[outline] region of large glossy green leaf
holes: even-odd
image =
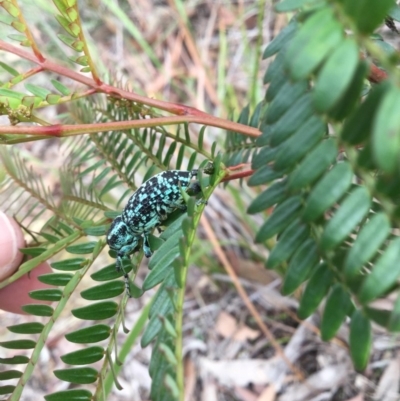
[[[255,242],[262,242],[268,239],[281,232],[299,215],[302,204],[302,200],[300,196],[294,196],[289,198],[277,206],[274,210],[271,215],[267,220],[262,226],[256,236]]]
[[[278,35],[270,42],[264,51],[263,55],[263,59],[269,58],[281,50],[284,45],[292,38],[295,33],[298,26],[296,19],[292,19],[288,25],[280,31]],[[17,74],[18,76],[18,71]]]
[[[92,395],[88,390],[80,389],[73,389],[71,390],[67,390],[45,395],[44,398],[47,401],[92,401]]]
[[[353,362],[356,369],[361,371],[365,369],[367,365],[369,358],[372,343],[372,339],[371,324],[369,320],[360,310],[355,310],[351,318],[350,331],[350,337],[349,341],[350,345],[350,351]]]
[[[110,301],[101,302],[83,307],[74,309],[71,311],[74,316],[80,319],[91,320],[99,320],[106,319],[112,317],[117,313],[118,309],[118,304],[114,302]]]
[[[270,182],[278,178],[282,177],[284,173],[281,171],[275,171],[271,166],[267,165],[266,165],[257,170],[250,178],[248,181],[248,185],[251,186],[256,186],[269,183]]]
[[[393,173],[399,164],[400,152],[400,113],[398,112],[400,108],[400,90],[397,86],[393,85],[385,94],[378,108],[377,114],[374,120],[373,127],[373,147],[372,147],[375,160],[379,167],[387,173]]]
[[[66,339],[71,342],[84,344],[89,343],[93,343],[101,341],[106,339],[111,335],[111,330],[109,326],[102,324],[97,324],[89,327],[77,330],[78,331],[71,332],[65,335]]]
[[[271,134],[270,144],[272,147],[276,147],[286,140],[300,128],[308,119],[315,112],[313,107],[311,94],[308,92],[303,95],[295,102],[292,103],[290,108],[286,112],[276,123],[270,126],[270,136]]]
[[[99,300],[111,298],[115,297],[123,293],[125,288],[124,282],[119,280],[115,280],[117,281],[112,281],[89,288],[81,292],[82,298],[89,300]]]
[[[366,303],[370,302],[381,295],[396,282],[400,274],[400,238],[395,238],[375,263],[371,273],[366,277],[358,294],[358,298],[361,303]]]
[[[284,295],[288,295],[295,291],[308,277],[313,267],[317,266],[318,260],[318,251],[316,243],[313,239],[310,238],[304,241],[294,254],[289,263],[285,276],[282,288],[282,292]]]
[[[332,272],[325,263],[322,263],[315,271],[308,282],[300,302],[300,305],[298,311],[298,315],[301,319],[305,319],[313,313],[321,302],[327,293],[332,284],[334,276]]]
[[[105,353],[104,349],[96,346],[88,347],[87,348],[72,352],[61,356],[62,361],[67,364],[74,365],[79,365],[90,364],[96,362],[100,360],[104,357]]]
[[[257,154],[254,154],[252,161],[252,169],[258,169],[274,160],[276,155],[279,150],[279,147],[275,148],[272,148],[268,146],[263,146]]]
[[[350,84],[357,67],[359,58],[359,50],[355,40],[351,38],[347,38],[335,49],[326,61],[319,74],[316,81],[313,93],[314,103],[317,110],[323,112],[332,108],[339,100]]]
[[[254,214],[265,210],[284,200],[286,196],[287,180],[282,180],[276,182],[273,184],[254,199],[250,205],[247,211],[250,214]]]
[[[336,165],[315,185],[306,201],[303,217],[305,221],[313,221],[322,215],[325,211],[336,203],[345,193],[351,184],[353,176],[352,170],[348,162],[343,162]]]
[[[352,306],[351,300],[349,295],[347,291],[345,291],[341,284],[337,283],[332,289],[326,301],[325,308],[323,314],[321,325],[321,336],[324,341],[327,341],[333,338],[343,322],[345,318],[349,312]]]
[[[32,322],[28,323],[24,323],[16,325],[8,326],[7,328],[10,332],[20,334],[37,334],[41,333],[44,327],[43,323],[37,322]]]
[[[30,314],[37,316],[48,316],[46,317],[52,316],[54,311],[52,307],[48,305],[38,304],[30,304],[28,305],[24,305],[20,308],[27,313]]]
[[[164,258],[160,259],[159,263],[155,266],[153,268],[144,280],[142,288],[147,291],[163,281],[168,274],[168,270],[171,269],[171,263],[180,255],[179,247],[174,247],[164,254]]]
[[[283,262],[288,260],[291,256],[299,247],[308,236],[309,234],[309,226],[305,224],[301,223],[300,219],[296,219],[285,229],[281,235],[277,244],[272,250],[267,260],[266,266],[269,268],[274,268]]]
[[[285,170],[293,166],[307,154],[322,138],[326,134],[327,130],[326,124],[317,116],[313,115],[286,141],[283,144],[279,146],[279,150],[274,165],[274,170]]]
[[[363,87],[365,83],[365,79],[369,71],[369,67],[365,60],[359,60],[358,65],[355,72],[352,80],[349,85],[336,104],[332,109],[327,112],[328,116],[333,119],[340,121],[353,112],[356,105],[359,101],[361,97]]]
[[[383,23],[385,18],[389,12],[394,6],[396,4],[394,0],[382,0],[378,1],[362,0],[344,0],[344,10],[354,21],[359,31],[366,34],[372,33],[379,25]]]
[[[311,151],[292,173],[289,175],[288,184],[288,188],[293,189],[300,189],[310,184],[320,177],[334,161],[338,153],[336,142],[332,137],[330,139],[323,141]]]
[[[52,301],[59,301],[62,297],[62,291],[58,289],[47,289],[37,290],[29,292],[29,296],[33,299],[37,300]]]
[[[98,378],[98,373],[95,369],[88,367],[83,367],[81,368],[74,368],[58,370],[54,370],[54,375],[61,380],[77,384],[87,384],[94,383]]]
[[[345,122],[343,126],[341,136],[344,141],[354,145],[364,142],[364,141],[371,136],[374,117],[384,95],[390,86],[389,82],[385,81],[373,88],[361,104],[355,111]]]
[[[336,19],[331,7],[326,7],[316,12],[309,18],[305,22],[293,39],[286,54],[285,60],[285,64],[289,71],[291,76],[296,80],[307,78],[319,65],[332,50],[340,44],[343,39],[343,30],[342,26]]]
[[[368,223],[364,225],[358,234],[357,238],[349,251],[344,264],[344,273],[348,279],[351,279],[357,275],[365,263],[369,261],[376,253],[390,233],[391,228],[389,220],[385,213],[378,213],[372,217]]]
[[[26,356],[22,355],[18,355],[10,358],[0,358],[0,364],[13,364],[11,365],[18,364],[27,364],[30,360],[30,358]]]
[[[72,274],[62,273],[48,273],[50,274],[46,274],[38,276],[38,280],[43,283],[56,286],[64,286],[68,284],[68,283],[71,279],[73,277]]]
[[[339,209],[327,224],[320,240],[320,248],[326,251],[334,249],[337,246],[357,227],[370,210],[372,200],[369,193],[365,187],[358,187],[351,192],[341,204]]]
[[[2,347],[8,349],[32,349],[36,346],[36,342],[32,340],[26,339],[22,340],[17,340],[2,342],[0,342],[0,347]]]
[[[265,120],[267,124],[272,124],[279,120],[282,116],[299,97],[303,95],[307,91],[308,87],[308,81],[303,81],[295,82],[287,81],[281,88],[279,92],[269,106],[266,112],[266,116]]]

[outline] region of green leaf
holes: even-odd
[[[312,96],[308,91],[296,101],[292,103],[290,108],[286,112],[271,128],[271,134],[270,144],[272,147],[276,147],[286,140],[300,128],[309,118],[315,112],[312,103]]]
[[[275,148],[272,148],[268,146],[265,146],[256,154],[253,155],[252,164],[252,169],[258,169],[274,160],[280,148],[279,147]]]
[[[344,273],[347,279],[352,279],[357,275],[365,263],[367,263],[376,253],[383,244],[390,233],[391,229],[389,219],[385,213],[379,213],[373,216],[372,216],[368,223],[363,226],[358,235],[346,258],[344,266]]]
[[[61,98],[61,96],[57,94],[51,94],[47,95],[45,100],[49,103],[49,104],[54,105],[58,104]]]
[[[65,400],[72,401],[92,401],[92,395],[88,390],[80,389],[74,389],[70,390],[67,390],[45,395],[44,398],[47,401],[67,401]]]
[[[72,310],[72,314],[76,317],[80,319],[91,320],[98,320],[107,319],[113,317],[117,313],[118,309],[118,304],[114,302],[110,301],[104,301],[106,302],[101,302],[84,307],[78,308]]]
[[[54,311],[53,308],[47,305],[37,304],[30,304],[28,305],[24,305],[20,308],[27,313],[30,314],[37,316],[45,316],[49,317],[52,316]]]
[[[307,154],[314,146],[318,144],[327,131],[326,124],[317,116],[311,116],[291,137],[280,146],[274,165],[274,170],[284,170],[293,166]]]
[[[30,360],[27,356],[19,355],[9,358],[0,358],[0,364],[27,364]]]
[[[320,240],[320,248],[326,251],[334,249],[336,247],[351,233],[368,213],[370,209],[372,201],[371,197],[368,191],[365,187],[358,187],[351,192],[342,202],[338,210],[327,224]]]
[[[46,274],[38,276],[38,280],[43,283],[56,286],[63,286],[67,285],[73,276],[71,275],[73,274],[53,273],[48,273],[50,274]]]
[[[64,96],[68,96],[72,93],[71,92],[68,88],[58,81],[53,79],[54,80],[51,80],[52,85]]]
[[[266,263],[266,268],[274,268],[285,261],[287,261],[292,255],[299,247],[309,235],[309,229],[308,225],[302,224],[300,220],[296,219],[283,231],[276,246],[271,251]]]
[[[318,261],[317,245],[313,239],[309,238],[298,248],[291,259],[287,270],[285,276],[282,288],[282,295],[288,295],[294,292],[308,277],[313,267],[317,265]]]
[[[100,360],[104,357],[105,353],[104,349],[97,346],[87,347],[87,348],[72,352],[61,356],[61,359],[64,363],[72,365],[79,365],[90,364],[96,362]]]
[[[317,308],[320,303],[327,293],[332,284],[334,276],[332,272],[325,263],[322,263],[313,274],[310,279],[306,287],[302,297],[298,311],[298,316],[302,319],[309,317]]]
[[[399,164],[400,150],[400,113],[398,113],[400,106],[400,89],[393,85],[385,94],[382,101],[378,107],[377,114],[374,120],[372,138],[373,147],[372,147],[375,160],[379,167],[387,173],[393,173],[396,168]]]
[[[288,183],[288,188],[295,190],[303,188],[312,183],[323,174],[336,158],[338,153],[338,150],[335,139],[331,138],[321,142],[320,144],[311,151],[299,165],[289,176]]]
[[[264,241],[283,231],[292,221],[298,217],[302,204],[302,200],[300,196],[294,196],[287,199],[276,207],[269,218],[267,220],[261,227],[258,233],[257,233],[255,241],[259,243]]]
[[[0,395],[4,395],[12,393],[15,390],[16,386],[11,385],[8,385],[4,386],[0,386]]]
[[[346,38],[331,54],[318,75],[313,92],[314,103],[317,111],[324,112],[331,109],[339,100],[350,84],[357,68],[359,57],[359,49],[354,39],[350,38]]]
[[[96,241],[91,241],[93,242],[87,242],[76,245],[67,246],[66,251],[73,254],[88,254],[93,253],[93,251],[97,243]]]
[[[297,21],[293,18],[286,27],[282,29],[279,33],[268,45],[264,51],[263,55],[263,59],[268,58],[279,52],[286,43],[289,42],[294,35],[298,27]]]
[[[8,371],[0,372],[0,381],[8,380],[12,379],[19,378],[22,376],[22,372],[17,370],[6,370]]]
[[[123,276],[123,273],[122,268],[119,272],[116,269],[115,263],[108,265],[98,271],[94,273],[90,276],[93,280],[101,282],[104,281],[114,280],[115,279]],[[123,259],[123,265],[124,269],[128,274],[132,269],[132,265],[130,260]]]
[[[328,341],[333,338],[339,329],[344,320],[352,305],[348,292],[344,290],[341,284],[337,283],[332,289],[327,299],[324,310],[321,325],[321,336],[324,341]]]
[[[31,349],[35,348],[36,344],[36,342],[32,340],[24,339],[26,340],[16,340],[12,341],[0,342],[0,346],[7,349]]]
[[[34,95],[39,97],[43,100],[46,100],[46,98],[51,92],[45,88],[37,86],[32,84],[26,83],[25,86],[26,89]]]
[[[368,0],[344,0],[344,10],[353,20],[361,33],[369,34],[373,32],[379,25],[383,23],[385,18],[389,12],[394,6],[396,4],[394,0],[381,0],[377,2]]]
[[[275,6],[276,13],[277,12],[284,12],[293,11],[301,8],[307,6],[311,6],[323,2],[320,0],[284,0],[280,2]]]
[[[384,81],[378,85],[374,86],[366,98],[350,117],[345,122],[342,129],[341,139],[353,145],[361,143],[371,136],[372,132],[373,122],[376,111],[381,102],[384,95],[390,87],[389,81]]]
[[[400,6],[396,4],[392,8],[389,13],[390,17],[391,17],[395,20],[399,22],[400,20]]]
[[[63,292],[58,289],[43,289],[41,290],[37,290],[29,292],[29,296],[33,299],[37,300],[50,301],[57,301],[61,300]]]
[[[285,63],[293,79],[298,80],[306,78],[311,74],[328,55],[332,50],[338,46],[343,39],[343,29],[341,24],[336,20],[331,7],[326,7],[316,12],[310,17],[306,21],[293,39],[286,54]]]
[[[353,314],[351,318],[350,329],[350,336],[349,340],[350,346],[350,351],[353,362],[356,369],[361,371],[365,369],[367,365],[369,358],[372,343],[372,339],[371,324],[368,318],[366,318],[360,310],[356,310]]]
[[[116,281],[112,281],[99,285],[87,289],[81,292],[82,298],[89,300],[99,300],[111,298],[118,296],[124,292],[124,282],[117,280]]]
[[[257,170],[250,178],[248,181],[248,185],[251,186],[257,186],[259,185],[268,183],[276,179],[281,177],[284,173],[281,171],[275,171],[271,166],[267,165],[266,165]]]
[[[8,330],[13,333],[22,334],[37,334],[41,333],[44,327],[43,323],[37,322],[33,322],[29,323],[25,323],[6,327]]]
[[[68,341],[75,343],[82,343],[82,344],[99,342],[106,339],[110,337],[111,332],[111,328],[109,326],[102,324],[97,324],[92,326],[82,329],[77,330],[73,332],[66,334],[65,337]]]
[[[369,71],[369,67],[364,60],[359,60],[357,68],[351,81],[349,85],[336,104],[327,114],[331,118],[338,121],[342,120],[351,113],[352,113],[357,103],[360,99],[362,94],[362,90],[364,86],[366,77]]]
[[[72,258],[60,261],[51,263],[51,267],[54,269],[64,271],[75,271],[80,269],[84,267],[83,263],[87,261],[83,258]]]
[[[372,301],[380,296],[396,282],[400,273],[400,238],[395,238],[375,263],[373,270],[365,279],[358,294],[359,301],[364,304]]]
[[[394,304],[394,306],[391,312],[387,326],[388,330],[392,332],[399,332],[400,330],[400,294],[399,294]]]
[[[6,64],[5,63],[0,61],[0,67],[1,67],[11,75],[15,77],[18,76],[19,76],[19,72],[10,66]]]
[[[343,162],[336,165],[315,185],[306,201],[306,205],[304,210],[303,217],[306,222],[314,221],[324,213],[327,209],[335,204],[345,193],[351,184],[353,174],[349,162]]]
[[[304,80],[304,81],[295,82],[287,81],[285,83],[281,88],[279,92],[273,100],[269,106],[266,112],[265,122],[268,124],[272,124],[279,120],[282,116],[299,97],[305,94],[308,88],[308,82]]]
[[[95,369],[88,367],[81,368],[74,368],[58,370],[53,370],[54,374],[58,379],[69,382],[77,384],[88,384],[96,382],[98,378],[98,373]]]
[[[287,180],[282,180],[276,182],[269,187],[253,200],[248,209],[246,213],[253,214],[263,211],[273,206],[278,203],[280,203],[284,200],[287,195]]]
[[[163,281],[169,272],[172,262],[180,255],[179,247],[174,247],[169,251],[164,254],[164,256],[152,269],[145,279],[142,286],[143,290],[147,291]]]

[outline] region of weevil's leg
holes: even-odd
[[[198,172],[198,169],[194,169],[190,171],[192,177],[197,176]]]
[[[131,298],[130,287],[130,282],[129,277],[123,266],[122,258],[127,255],[123,254],[122,256],[119,251],[117,258],[116,267],[116,268],[118,272],[122,270],[124,279],[126,293],[129,298]]]
[[[150,234],[148,233],[144,233],[143,235],[144,239],[143,244],[143,250],[146,257],[148,258],[152,256],[152,252],[150,247],[148,235]]]

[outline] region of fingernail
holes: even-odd
[[[0,281],[10,276],[18,267],[22,260],[23,256],[19,249],[24,246],[24,238],[21,230],[15,220],[9,217],[0,211]]]

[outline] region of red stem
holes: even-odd
[[[135,102],[166,111],[179,116],[187,116],[178,122],[193,122],[222,128],[254,137],[258,137],[261,133],[258,129],[212,116],[197,109],[180,104],[167,102],[155,99],[148,98],[104,83],[98,84],[91,78],[69,69],[46,59],[42,61],[38,60],[35,55],[8,43],[0,40],[0,49],[17,55],[39,65],[44,69],[69,78],[86,85],[96,90],[97,92],[106,94],[115,97],[123,98]],[[153,126],[156,124],[144,125],[140,125],[145,121],[141,120],[137,122],[139,127],[146,126]],[[166,118],[166,123],[172,120],[171,124],[176,123],[176,119]],[[58,130],[58,135],[54,133],[49,135],[60,136],[60,130],[55,128],[56,133]],[[163,119],[152,119],[148,121],[156,120],[159,124]],[[19,129],[13,133],[21,133]],[[131,125],[131,127],[137,127],[138,125]],[[33,131],[35,136],[39,133]],[[96,126],[101,126],[101,124],[96,124]],[[41,131],[39,135],[44,135]],[[89,132],[96,132],[94,130]]]

